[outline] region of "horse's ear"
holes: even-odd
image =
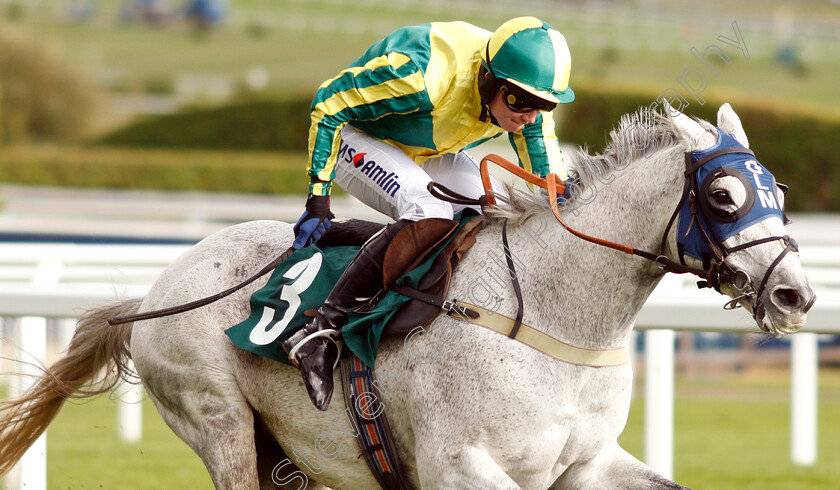
[[[698,151],[707,149],[714,145],[717,141],[716,137],[707,131],[698,123],[683,113],[671,107],[667,101],[663,101],[665,113],[671,121],[678,137],[686,150],[687,151]]]
[[[729,103],[724,103],[719,109],[717,114],[718,126],[725,131],[733,135],[740,144],[749,149],[749,145],[747,137],[744,131],[739,117],[732,108]]]

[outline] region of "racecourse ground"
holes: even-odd
[[[787,369],[767,368],[711,374],[677,375],[675,410],[675,479],[696,489],[769,490],[834,489],[840,478],[840,426],[836,420],[840,410],[840,369],[820,368],[818,462],[813,468],[799,468],[790,463],[789,450],[789,375]],[[171,433],[148,400],[144,403],[143,440],[136,444],[122,443],[117,435],[115,406],[106,396],[92,402],[68,405],[48,431],[48,484],[50,489],[111,489],[152,490],[173,488],[210,489],[212,485],[199,459]],[[632,406],[627,429],[620,439],[623,446],[638,457],[643,458],[643,397],[637,397]],[[642,393],[642,380],[638,380],[636,392]]]

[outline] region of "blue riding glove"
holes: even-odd
[[[321,196],[309,195],[305,207],[305,211],[294,226],[295,240],[293,244],[293,248],[298,249],[308,246],[317,241],[329,230],[331,225],[330,220],[335,217],[330,211],[329,196]]]
[[[564,181],[565,187],[563,194],[557,196],[557,202],[559,206],[565,205],[571,197],[574,188],[578,187],[580,185],[580,181],[578,178],[570,177]]]

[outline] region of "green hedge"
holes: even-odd
[[[27,146],[0,148],[0,181],[7,183],[62,186],[179,190],[201,190],[237,192],[306,194],[309,180],[305,172],[306,153],[174,150],[84,147],[47,147]]]
[[[101,138],[95,144],[111,146],[255,150],[253,149],[307,152],[310,100],[297,99],[281,101],[249,101],[216,108],[194,108],[178,114],[150,117]]]
[[[827,116],[802,114],[788,107],[733,100],[707,100],[704,105],[692,104],[684,110],[688,114],[715,123],[717,110],[723,102],[729,102],[740,118],[753,150],[761,163],[774,173],[778,181],[789,185],[791,189],[786,199],[787,210],[809,212],[840,211],[840,154],[834,146],[840,136],[840,121]],[[604,148],[609,130],[616,126],[621,115],[651,104],[659,93],[594,90],[575,88],[576,100],[565,108],[559,130],[560,140],[580,144],[587,144],[593,152]]]
[[[103,94],[79,64],[72,64],[63,57],[60,49],[43,36],[10,25],[0,18],[0,111],[4,114],[0,123],[0,143],[20,143],[36,141],[76,141],[87,136],[96,125],[100,112]]]
[[[791,187],[787,202],[788,210],[813,212],[826,211],[840,211],[840,163],[834,145],[840,134],[840,121],[823,115],[810,115],[770,103],[758,104],[734,100],[728,100],[739,115],[758,158],[782,181]],[[298,100],[246,102],[215,109],[195,109],[182,114],[156,117],[142,121],[103,138],[99,143],[120,146],[221,149],[307,151],[309,100],[302,98]],[[604,148],[609,130],[617,124],[621,115],[651,104],[658,94],[654,92],[576,88],[577,100],[573,103],[562,107],[562,120],[559,129],[561,140],[588,146],[593,152]],[[693,103],[685,112],[712,122],[716,122],[716,112],[723,100],[709,100],[702,106]],[[255,186],[250,185],[240,190],[247,191]],[[305,164],[301,156],[300,169]]]

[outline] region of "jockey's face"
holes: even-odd
[[[489,105],[490,111],[503,130],[510,132],[517,132],[523,129],[524,125],[535,122],[539,111],[535,109],[525,112],[514,111],[505,104],[501,92],[497,90]]]

